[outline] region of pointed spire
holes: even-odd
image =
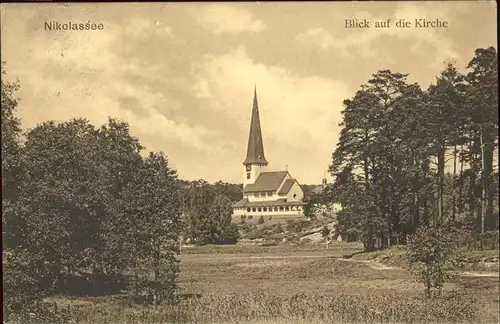
[[[246,160],[242,164],[256,164],[267,165],[268,163],[265,158],[262,137],[260,121],[257,98],[256,85],[254,85],[254,93],[253,106],[251,120],[249,136]]]

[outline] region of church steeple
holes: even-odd
[[[267,165],[268,163],[265,158],[263,144],[261,129],[259,114],[257,96],[256,90],[256,86],[254,86],[254,93],[253,106],[251,120],[249,136],[247,152],[246,160],[242,163],[246,165],[254,164],[263,165]]]

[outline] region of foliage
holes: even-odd
[[[493,154],[498,142],[498,100],[497,57],[495,48],[477,49],[468,67],[468,74],[461,74],[452,62],[448,62],[434,83],[426,90],[408,82],[408,75],[388,70],[379,70],[349,99],[345,100],[339,141],[333,155],[330,170],[335,182],[323,191],[330,202],[338,200],[344,209],[338,213],[338,233],[349,240],[363,240],[366,251],[405,243],[407,236],[428,225],[439,227],[449,224],[469,223],[476,232],[498,229],[495,219],[496,209],[498,173],[493,170]],[[451,165],[453,171],[446,173],[447,167]]]
[[[213,188],[216,193],[227,196],[229,198],[234,202],[241,200],[243,197],[242,188],[242,184],[233,184],[220,181],[218,181],[213,184]]]
[[[9,82],[5,81],[6,73],[5,66],[5,62],[2,62],[1,67],[1,142],[2,184],[2,203],[8,203],[16,198],[17,190],[18,186],[19,162],[20,139],[21,135],[20,121],[15,115],[18,103],[18,99],[14,95],[19,89],[19,82]]]
[[[236,224],[230,223],[222,233],[218,242],[220,244],[236,244],[240,237],[240,233],[239,232],[238,227]]]
[[[2,77],[2,152],[2,189],[9,193],[2,197],[3,253],[4,269],[5,315],[23,321],[64,321],[65,312],[44,302],[44,298],[54,293],[103,294],[122,286],[126,272],[139,268],[138,264],[152,270],[153,279],[146,278],[147,286],[154,291],[157,302],[173,297],[178,266],[175,256],[180,228],[180,204],[178,184],[175,174],[162,154],[153,154],[144,160],[140,154],[142,147],[136,139],[130,135],[128,124],[112,119],[100,128],[96,128],[83,118],[60,123],[50,121],[42,123],[24,133],[24,143],[20,142],[19,120],[14,115],[17,102],[13,95],[18,85],[5,83]]]
[[[444,282],[451,277],[453,271],[461,268],[457,251],[457,238],[455,233],[449,229],[439,229],[432,227],[420,228],[416,233],[412,235],[409,241],[407,254],[408,260],[417,277],[418,281],[425,285],[427,296],[431,297],[432,291],[436,290],[441,293]]]
[[[330,233],[331,232],[328,226],[325,225],[322,229],[321,233],[323,238],[329,237],[328,236]]]
[[[128,235],[127,250],[128,262],[133,265],[135,281],[134,286],[134,297],[138,299],[141,294],[158,304],[164,300],[172,299],[176,288],[175,280],[179,270],[175,256],[179,253],[177,241],[181,231],[180,216],[180,201],[178,193],[177,173],[168,165],[168,161],[163,154],[150,153],[134,176],[133,180],[126,186],[123,196],[125,202],[123,214],[127,217],[124,225],[125,231]],[[153,271],[153,279],[149,278],[149,271]]]
[[[259,225],[264,223],[264,217],[262,216],[260,216],[259,220],[258,218],[258,223]]]
[[[186,236],[191,240],[200,245],[209,244],[235,244],[239,236],[237,225],[231,224],[232,206],[232,202],[230,198],[224,194],[220,194],[209,184],[204,181],[199,181],[190,183],[190,187],[184,197],[187,201],[184,206],[186,218],[185,221],[185,228]]]

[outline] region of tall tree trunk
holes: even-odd
[[[363,161],[364,173],[365,189],[368,190],[369,186],[369,161],[367,151],[369,150],[367,148],[369,139],[369,135],[367,130],[365,130],[365,153],[364,159]]]
[[[468,199],[470,220],[474,220],[475,224],[475,228],[476,232],[479,229],[476,214],[477,205],[476,202],[476,193],[475,195],[476,187],[476,180],[477,174],[476,176],[477,168],[476,159],[476,155],[474,151],[474,142],[471,138],[470,149],[470,172],[469,176]]]
[[[160,283],[160,256],[159,247],[156,247],[156,251],[154,251],[154,285],[155,289],[154,290],[153,301],[154,305],[158,305],[160,301],[160,294],[161,290]]]
[[[412,188],[413,192],[413,196],[412,217],[412,222],[411,226],[410,233],[415,233],[416,229],[419,225],[419,213],[418,196],[419,190],[420,185],[418,177],[413,176],[413,184]],[[418,167],[418,156],[414,155],[413,161],[413,165],[415,169]]]
[[[485,197],[485,231],[493,228],[495,222],[493,215],[493,211],[494,193],[496,188],[493,187],[493,180],[492,176],[493,170],[494,148],[494,134],[489,133],[487,134],[483,134],[483,141],[482,145],[483,149],[482,153],[483,161],[483,169]]]
[[[137,301],[137,299],[139,296],[139,274],[137,265],[136,264],[134,271],[134,297]]]
[[[481,160],[481,173],[480,171],[481,177],[481,234],[484,234],[485,226],[486,201],[485,196],[485,186],[486,182],[485,171],[485,166],[484,145],[483,130],[481,130],[480,135]],[[483,248],[482,245],[482,239],[481,242],[481,248]]]
[[[413,224],[412,233],[415,233],[420,224],[419,223],[419,200],[418,193],[419,192],[415,191],[413,199],[414,211],[414,219]]]
[[[461,158],[460,161],[460,166],[459,183],[459,187],[458,200],[459,198],[458,210],[459,214],[462,214],[464,210],[464,199],[462,195],[463,195],[463,168],[464,164],[463,162],[463,158]],[[461,154],[462,156],[463,154],[463,150],[464,152],[463,145],[461,145],[461,150],[460,148]]]
[[[452,220],[454,224],[456,221],[456,195],[455,190],[456,174],[457,164],[456,166],[457,158],[457,146],[455,143],[454,148],[453,168],[452,185]]]
[[[437,216],[436,227],[440,227],[443,223],[444,205],[444,178],[445,156],[445,149],[444,145],[439,146],[438,157],[438,207]]]

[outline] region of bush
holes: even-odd
[[[43,261],[39,260],[36,255],[28,251],[20,250],[12,250],[8,251],[3,251],[3,270],[4,298],[3,302],[4,318],[4,322],[37,323],[56,323],[68,321],[68,310],[57,308],[57,306],[43,301],[48,295],[56,278],[50,272],[48,267],[43,266]]]
[[[264,217],[262,216],[261,215],[258,221],[258,223],[259,225],[264,223]]]
[[[322,237],[324,238],[328,236],[330,233],[330,229],[328,228],[329,227],[325,225],[323,228],[321,234],[322,232]]]
[[[235,224],[230,224],[222,234],[221,233],[220,239],[218,243],[221,244],[236,244],[240,236],[238,228],[239,227]]]
[[[445,280],[451,277],[451,271],[463,267],[459,261],[457,237],[453,231],[434,228],[435,227],[426,227],[418,230],[415,234],[410,237],[407,253],[407,257],[411,267],[417,277],[418,281],[425,285],[427,296],[431,297],[432,290],[437,290],[440,294]]]

